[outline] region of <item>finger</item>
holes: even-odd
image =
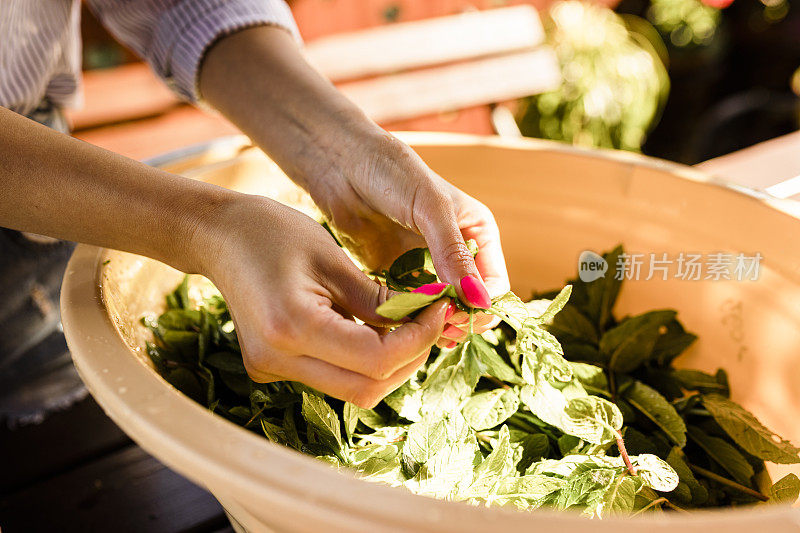
[[[469,313],[462,311],[456,311],[447,321],[448,324],[452,324],[457,325],[468,323],[469,319]]]
[[[452,201],[447,195],[432,188],[426,188],[417,192],[413,208],[415,223],[426,240],[437,272],[440,278],[456,287],[460,300],[473,307],[486,308],[491,307],[491,300],[472,255],[466,245],[458,223]]]
[[[451,325],[446,327],[441,336],[442,337],[450,341],[455,341],[460,342],[464,340],[469,335],[468,331],[463,330],[456,326]]]
[[[325,257],[320,263],[318,275],[318,280],[330,293],[331,300],[348,313],[371,325],[382,327],[397,325],[398,322],[377,314],[376,308],[397,293],[382,285],[365,274],[343,253]]]
[[[492,299],[503,295],[510,291],[510,286],[506,264],[500,241],[499,232],[491,238],[479,241],[476,239],[479,244],[479,251],[475,258],[476,265],[486,285],[487,290]]]
[[[411,378],[426,361],[430,352],[427,347],[423,352],[385,379],[376,380],[355,372],[350,371],[312,357],[303,356],[292,359],[292,367],[285,378],[301,382],[334,397],[354,404],[360,407],[370,409],[376,405],[387,395]]]
[[[440,338],[435,345],[441,349],[443,348],[450,349],[454,348],[458,343],[454,341],[448,339]]]
[[[500,318],[494,315],[482,313],[476,316],[475,322],[473,325],[473,329],[476,334],[480,334],[487,330],[495,328],[500,322]]]
[[[305,330],[301,331],[296,340],[297,351],[311,356],[347,370],[378,380],[384,379],[411,362],[421,353],[431,347],[439,337],[444,325],[444,316],[449,303],[447,299],[441,299],[422,311],[416,318],[383,335],[366,326],[345,319],[329,308],[320,308],[309,315],[305,322]]]
[[[462,233],[466,239],[474,239],[478,245],[478,252],[475,258],[476,265],[486,285],[489,295],[493,298],[501,296],[509,291],[510,287],[505,259],[503,254],[498,226],[492,213],[485,205],[471,198],[467,197],[465,201],[460,205],[458,214],[461,224]]]

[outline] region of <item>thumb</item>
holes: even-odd
[[[466,245],[453,208],[451,202],[430,198],[419,201],[420,216],[415,218],[416,224],[425,239],[431,254],[436,271],[442,280],[453,285],[456,289],[462,302],[476,308],[488,309],[491,305],[491,298],[478,270],[471,252]]]
[[[362,320],[369,325],[383,327],[393,326],[399,323],[376,313],[377,307],[398,293],[370,278],[348,259],[330,269],[326,275],[326,288],[330,291],[332,301],[339,307],[347,313]]]

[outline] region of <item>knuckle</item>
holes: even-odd
[[[276,349],[286,349],[292,346],[296,341],[298,327],[296,321],[292,320],[286,315],[282,313],[275,313],[271,316],[262,322],[262,336],[267,345]]]
[[[384,380],[390,377],[394,372],[394,366],[388,357],[376,357],[371,361],[367,376],[376,380]]]
[[[243,358],[245,369],[249,377],[254,381],[261,383],[265,383],[278,380],[274,373],[275,359],[273,353],[268,350],[262,350],[255,354],[247,353]]]
[[[444,258],[447,262],[466,268],[471,267],[474,258],[464,242],[459,240],[446,245],[443,251]]]
[[[436,184],[430,182],[426,182],[421,191],[424,194],[423,199],[433,208],[448,214],[454,213],[455,209],[454,201],[448,193]]]

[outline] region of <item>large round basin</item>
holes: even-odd
[[[520,295],[561,286],[574,273],[581,250],[605,251],[622,242],[628,252],[675,256],[681,252],[761,254],[760,271],[756,281],[660,279],[626,281],[618,303],[618,315],[658,308],[676,308],[686,327],[700,338],[677,364],[712,371],[722,366],[728,371],[734,398],[755,413],[768,427],[800,444],[800,210],[796,204],[719,183],[689,168],[630,154],[583,150],[541,141],[438,134],[409,134],[403,136],[435,171],[491,207],[500,226],[513,289]],[[162,264],[140,256],[83,245],[76,249],[65,276],[62,298],[63,324],[76,367],[97,402],[127,434],[165,464],[213,492],[239,528],[249,531],[369,532],[394,531],[485,533],[489,531],[594,532],[660,531],[750,533],[756,528],[773,532],[800,531],[800,510],[785,506],[758,506],[593,521],[547,510],[530,513],[479,507],[416,496],[401,489],[365,482],[315,459],[271,443],[216,416],[175,390],[153,370],[142,347],[149,333],[137,322],[143,314],[163,310],[164,294],[177,284],[182,274]],[[168,170],[235,189],[264,194],[312,213],[314,205],[259,151],[249,147],[245,138],[228,138],[158,158],[151,162]],[[774,479],[798,468],[770,467]]]

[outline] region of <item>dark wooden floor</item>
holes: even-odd
[[[50,531],[59,532],[175,532],[228,532],[232,531],[219,504],[210,493],[169,469],[136,445],[106,416],[95,402],[89,397],[65,411],[53,414],[40,425],[26,426],[12,431],[4,427],[0,428],[0,528],[3,533]]]

